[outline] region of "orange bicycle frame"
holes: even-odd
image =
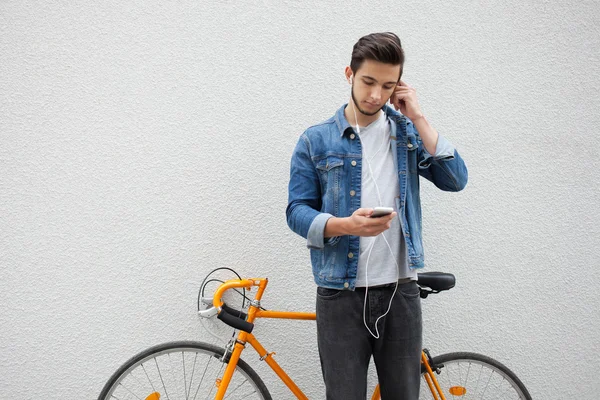
[[[246,343],[250,343],[259,355],[261,360],[265,361],[269,366],[298,399],[309,400],[306,396],[289,376],[285,372],[273,358],[273,353],[269,353],[256,338],[253,334],[240,330],[227,366],[221,379],[216,382],[218,388],[215,399],[219,400],[223,399],[242,352],[245,348]],[[213,304],[220,313],[223,305],[222,296],[226,290],[237,288],[244,288],[249,291],[254,287],[258,287],[254,300],[251,304],[248,311],[246,321],[252,323],[258,318],[296,319],[301,320],[316,320],[316,314],[305,312],[271,311],[260,309],[260,301],[268,283],[268,278],[258,278],[254,279],[229,280],[220,285],[213,296]],[[425,368],[425,378],[435,400],[446,400],[434,374],[429,364],[427,356],[422,352],[421,361]],[[371,400],[379,400],[381,394],[377,384]]]

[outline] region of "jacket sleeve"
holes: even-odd
[[[467,168],[463,160],[455,148],[447,139],[439,134],[435,154],[431,155],[425,148],[417,130],[411,122],[406,129],[412,129],[416,135],[419,147],[418,150],[418,173],[422,176],[430,181],[441,190],[457,192],[465,188],[468,180],[468,173]]]
[[[333,215],[319,212],[322,206],[321,193],[321,188],[318,174],[310,156],[310,142],[304,133],[300,138],[293,153],[290,168],[290,178],[288,188],[288,205],[286,211],[287,224],[292,231],[307,239],[307,247],[313,249],[322,249],[326,243],[332,243],[336,238],[324,239],[324,231],[327,220]]]

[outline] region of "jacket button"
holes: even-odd
[[[356,166],[357,164],[357,163],[354,159],[351,163],[352,166]]]
[[[356,192],[353,190],[350,191],[350,196],[355,196]]]
[[[349,287],[349,283],[347,282],[344,283],[344,288],[348,288]]]
[[[353,258],[353,256],[354,256],[352,252],[349,252],[348,254],[348,258]]]
[[[354,133],[353,132],[350,136],[351,139],[355,139],[355,137],[356,137]]]
[[[414,146],[410,143],[408,143],[407,146],[408,148],[412,148]]]

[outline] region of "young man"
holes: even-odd
[[[363,37],[354,46],[350,65],[344,73],[351,86],[349,104],[343,106],[329,119],[306,130],[301,136],[292,156],[289,189],[289,203],[286,211],[288,224],[292,230],[307,239],[315,282],[318,286],[316,310],[319,351],[328,400],[366,399],[367,368],[372,355],[375,362],[383,400],[398,399],[418,399],[420,384],[420,358],[422,342],[422,323],[417,271],[424,266],[419,185],[419,174],[444,191],[461,191],[467,183],[467,169],[462,159],[451,144],[430,125],[419,107],[415,90],[401,80],[405,56],[399,39],[394,33],[375,33]],[[381,217],[371,217],[374,207],[394,208],[392,213]],[[396,110],[385,105],[389,100]]]

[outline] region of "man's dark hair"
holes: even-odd
[[[397,35],[391,32],[385,32],[381,33],[373,33],[365,36],[359,39],[353,48],[350,66],[354,74],[360,68],[364,60],[372,60],[388,64],[397,65],[401,65],[400,75],[401,77],[404,61],[404,54],[400,40]]]

